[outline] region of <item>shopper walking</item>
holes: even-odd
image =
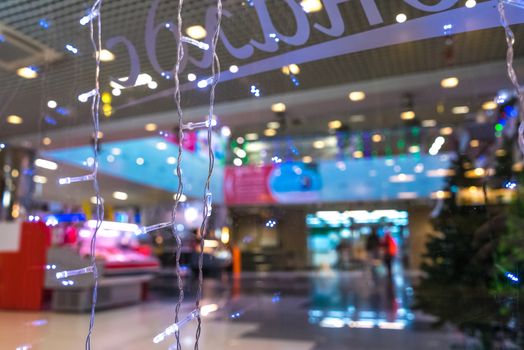
[[[397,253],[397,246],[395,241],[391,235],[390,231],[386,228],[384,237],[382,242],[382,246],[384,250],[384,262],[386,266],[388,274],[388,277],[392,278],[392,267],[393,261]]]
[[[377,278],[377,267],[380,263],[380,250],[381,244],[376,227],[373,227],[371,233],[368,237],[366,243],[367,258],[369,267],[373,278],[375,281]]]

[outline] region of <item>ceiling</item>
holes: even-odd
[[[289,107],[287,113],[290,118],[301,119],[295,133],[327,133],[326,122],[332,118],[347,119],[353,114],[365,114],[369,117],[362,127],[394,126],[399,123],[400,101],[403,93],[413,93],[417,115],[434,119],[436,103],[443,102],[448,106],[468,104],[475,111],[485,99],[492,98],[500,87],[509,87],[502,61],[505,57],[505,42],[502,28],[496,28],[455,35],[451,46],[446,46],[444,38],[429,39],[344,55],[300,65],[299,86],[294,86],[289,77],[276,70],[222,83],[217,90],[217,112],[223,123],[233,126],[234,134],[264,130],[266,122],[275,117],[269,110],[271,103],[284,99]],[[79,24],[79,19],[86,14],[91,2],[83,0],[4,0],[0,4],[0,23],[28,37],[60,54],[61,58],[49,63],[39,62],[40,77],[30,80],[22,79],[13,72],[0,69],[0,138],[54,135],[70,138],[65,144],[75,144],[78,140],[71,140],[74,130],[91,125],[89,106],[78,102],[77,95],[94,87],[94,61],[89,39],[89,28]],[[162,79],[149,64],[144,43],[144,26],[151,1],[135,0],[112,0],[103,2],[102,25],[104,39],[123,34],[136,46],[143,72],[148,73],[159,83],[156,92],[173,88],[173,81]],[[134,136],[138,130],[143,130],[144,120],[158,121],[168,127],[174,125],[174,104],[170,96],[128,108],[118,108],[153,93],[146,87],[138,87],[125,91],[111,102],[117,113],[103,122],[102,129],[118,131],[122,125],[133,125],[136,131],[129,130],[122,137]],[[262,41],[255,10],[241,0],[226,0],[223,5],[233,16],[224,20],[223,27],[232,43],[238,47],[253,37]],[[346,26],[343,36],[358,33],[371,29],[359,2],[347,1],[339,5]],[[410,19],[428,15],[407,5],[402,0],[375,0],[386,25],[395,23],[395,15],[402,11]],[[119,46],[114,51],[117,60],[102,64],[102,89],[110,92],[109,78],[128,75],[129,65],[126,52]],[[207,89],[184,92],[183,101],[189,119],[197,119],[205,114],[208,98]],[[185,26],[204,23],[205,9],[215,3],[207,0],[186,2],[183,13]],[[172,66],[175,49],[173,38],[165,30],[159,36],[156,51],[162,67]],[[295,24],[286,17],[285,1],[271,1],[269,7],[273,21],[282,33],[292,33]],[[176,1],[160,1],[156,21],[174,20],[176,14]],[[461,75],[461,83],[458,88],[445,91],[439,87],[439,80],[451,74]],[[346,93],[358,88],[369,92],[368,98],[360,104],[350,104]],[[241,63],[219,45],[218,52],[223,67]],[[69,110],[70,116],[59,115],[47,107],[47,101],[52,99]],[[23,116],[25,121],[22,125],[8,125],[4,118],[11,113]],[[312,30],[308,45],[327,41],[330,37]],[[307,15],[318,23],[329,23],[325,10]],[[255,54],[246,62],[255,62],[272,55],[255,49]],[[188,65],[182,82],[189,71],[203,77],[210,72]],[[444,124],[457,122],[448,110],[438,117]],[[263,97],[256,99],[249,91],[252,84],[260,88]],[[74,55],[63,49],[67,43],[78,47],[79,53]],[[524,37],[524,25],[514,26],[516,38]],[[524,46],[517,40],[516,57],[524,55]],[[45,115],[56,119],[56,126],[45,123]],[[279,52],[291,51],[293,47],[283,44]],[[43,18],[49,25],[48,29],[42,28],[39,23]],[[190,54],[197,57],[200,53],[191,46]],[[68,127],[67,135],[59,132]],[[464,6],[460,0],[457,6]]]

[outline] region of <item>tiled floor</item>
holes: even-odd
[[[361,272],[318,274],[304,273],[246,274],[238,281],[225,277],[206,280],[203,305],[215,304],[219,309],[204,318],[200,349],[297,350],[316,349],[449,349],[455,337],[452,332],[430,330],[425,320],[409,308],[412,289],[402,276],[396,276],[391,283],[384,279],[373,280],[368,274]],[[98,312],[93,337],[93,349],[105,350],[122,349],[130,350],[157,349],[168,349],[174,341],[173,336],[160,344],[152,343],[153,337],[174,321],[174,290],[154,294],[149,302],[138,305]],[[67,349],[82,349],[88,324],[88,314],[62,314],[50,312],[33,313],[21,312],[0,312],[0,349],[15,349],[27,345],[34,349],[58,350]],[[182,348],[193,349],[195,326],[194,321],[182,329]],[[188,314],[193,309],[193,301],[189,300],[183,306],[182,315]],[[187,295],[193,294],[190,287]]]

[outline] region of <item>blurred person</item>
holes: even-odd
[[[380,257],[380,250],[381,244],[376,227],[373,227],[371,234],[367,237],[366,244],[366,248],[368,261],[372,274],[373,278],[376,279],[377,275],[376,267]]]
[[[384,262],[386,266],[388,274],[388,277],[392,277],[392,267],[393,261],[397,253],[397,245],[391,234],[389,229],[385,229],[385,234],[382,241],[382,245],[384,252],[383,256]]]

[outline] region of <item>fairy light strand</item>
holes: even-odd
[[[507,68],[507,73],[510,80],[516,90],[519,102],[520,123],[518,129],[518,141],[521,152],[524,153],[524,93],[520,85],[513,65],[514,61],[514,50],[515,36],[508,23],[506,16],[504,0],[499,0],[498,5],[498,10],[500,17],[501,23],[505,31],[505,34],[507,46],[506,62]]]
[[[183,119],[183,113],[181,101],[180,80],[179,81],[180,67],[184,54],[184,47],[182,43],[183,34],[182,33],[182,11],[184,0],[178,0],[177,17],[177,60],[175,66],[174,78],[175,84],[174,98],[178,117],[178,153],[176,170],[178,182],[177,192],[175,198],[175,202],[172,209],[172,222],[176,223],[176,214],[178,206],[182,197],[184,188],[181,167],[183,155],[183,142],[184,138]],[[179,294],[175,309],[175,323],[178,323],[181,305],[184,299],[184,286],[181,274],[180,260],[181,256],[182,242],[180,236],[176,231],[176,225],[173,224],[171,229],[176,241],[175,260],[175,268]],[[177,350],[181,350],[180,333],[177,328],[176,335],[176,346]]]
[[[198,266],[198,287],[195,304],[196,310],[198,310],[197,319],[196,339],[195,341],[194,350],[198,350],[202,327],[202,322],[200,312],[200,305],[202,296],[203,282],[203,257],[205,240],[208,221],[211,214],[212,206],[212,198],[210,188],[210,183],[214,165],[214,155],[212,147],[212,134],[213,124],[212,120],[214,113],[215,92],[216,86],[220,78],[220,62],[216,50],[220,32],[222,13],[222,0],[217,0],[217,24],[211,42],[211,50],[213,59],[211,67],[212,71],[212,80],[210,92],[207,134],[207,138],[209,158],[209,162],[208,175],[204,186],[203,211],[203,217],[200,229],[200,248]]]
[[[102,202],[97,174],[98,172],[98,148],[100,132],[99,120],[100,96],[100,54],[96,54],[102,51],[102,40],[101,35],[102,29],[101,16],[102,0],[95,0],[90,13],[97,13],[96,22],[97,36],[95,41],[95,29],[94,20],[90,20],[90,38],[95,54],[96,67],[95,72],[95,94],[92,101],[91,108],[91,112],[94,131],[94,138],[93,147],[94,159],[93,186],[96,198],[96,206],[97,220],[95,229],[91,239],[90,252],[91,265],[93,269],[94,281],[90,318],[88,332],[85,342],[85,350],[91,350],[91,338],[94,326],[95,318],[95,310],[97,301],[98,283],[98,272],[96,264],[96,242],[97,234],[102,224],[104,213],[104,208]]]

